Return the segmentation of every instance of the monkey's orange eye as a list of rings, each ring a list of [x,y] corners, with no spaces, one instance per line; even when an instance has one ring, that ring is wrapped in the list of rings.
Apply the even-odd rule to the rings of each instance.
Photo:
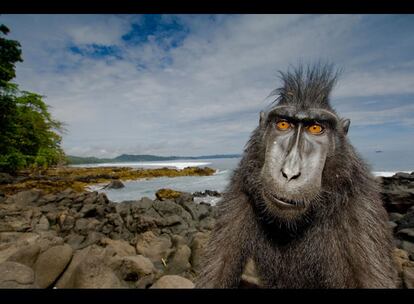
[[[307,128],[308,130],[311,134],[318,134],[322,133],[323,129],[324,131],[323,127],[317,124],[314,124],[312,125]]]
[[[276,126],[278,129],[283,131],[289,129],[291,126],[289,122],[285,121],[280,121],[278,122],[277,122]]]

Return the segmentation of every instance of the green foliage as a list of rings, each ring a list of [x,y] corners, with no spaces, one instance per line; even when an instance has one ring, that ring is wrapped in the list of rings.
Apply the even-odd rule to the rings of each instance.
[[[30,92],[24,91],[20,91],[17,85],[10,82],[15,76],[15,64],[22,61],[20,45],[17,41],[6,39],[0,36],[0,171],[13,172],[25,168],[46,167],[57,164],[64,159],[64,153],[60,146],[62,138],[58,133],[63,131],[62,123],[53,119],[49,113],[47,104],[45,104],[40,95]],[[10,30],[5,26],[0,24],[0,34],[6,35]]]

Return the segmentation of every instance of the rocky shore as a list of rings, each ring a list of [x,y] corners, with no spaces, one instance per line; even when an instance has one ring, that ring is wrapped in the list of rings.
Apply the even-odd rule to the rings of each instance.
[[[88,186],[96,184],[103,184],[111,182],[116,183],[121,181],[130,180],[147,179],[159,177],[196,176],[209,176],[215,173],[214,169],[207,167],[202,168],[198,167],[189,167],[182,169],[166,168],[146,169],[140,168],[136,169],[128,167],[93,167],[91,168],[62,166],[48,169],[33,171],[28,170],[19,172],[14,176],[0,172],[0,192],[7,194],[14,194],[20,191],[28,189],[40,189],[46,193],[56,193],[64,190],[70,188],[78,192],[86,191]]]
[[[69,188],[55,193],[37,189],[19,191],[13,194],[0,194],[0,288],[194,288],[193,282],[200,270],[200,256],[215,222],[217,211],[215,207],[203,202],[197,204],[194,199],[200,200],[207,195],[220,196],[216,191],[199,192],[194,194],[163,190],[159,192],[155,200],[144,198],[118,203],[110,202],[104,194],[95,192],[78,192]],[[391,226],[394,232],[396,249],[395,255],[402,288],[414,288],[414,173],[408,174],[399,173],[392,177],[382,179],[384,204],[389,214]],[[246,267],[240,287],[245,288],[260,287],[260,283],[255,274],[253,263],[249,262]]]

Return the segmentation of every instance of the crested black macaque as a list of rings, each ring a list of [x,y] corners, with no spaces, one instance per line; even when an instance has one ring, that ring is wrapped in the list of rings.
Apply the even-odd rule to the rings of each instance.
[[[253,131],[238,167],[234,172],[230,183],[218,205],[219,216],[206,248],[201,272],[196,281],[197,288],[237,288],[247,259],[252,258],[256,266],[261,286],[265,288],[395,288],[397,276],[394,264],[392,236],[387,223],[387,215],[380,198],[378,185],[365,164],[356,153],[346,137],[350,123],[349,119],[340,118],[330,104],[329,96],[338,76],[332,65],[314,65],[306,67],[301,66],[280,75],[284,85],[275,91],[277,97],[268,113],[261,113],[259,126]]]

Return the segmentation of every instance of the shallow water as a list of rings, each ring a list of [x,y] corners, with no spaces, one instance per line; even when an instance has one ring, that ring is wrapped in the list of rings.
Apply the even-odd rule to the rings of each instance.
[[[189,192],[203,191],[207,189],[221,192],[224,191],[234,170],[240,161],[240,158],[234,158],[230,159],[211,159],[199,161],[187,160],[160,162],[147,162],[125,163],[117,163],[118,166],[127,166],[135,168],[141,167],[144,168],[171,167],[184,168],[190,166],[197,166],[201,167],[208,166],[218,170],[213,176],[194,176],[172,177],[162,177],[143,180],[127,181],[124,182],[125,187],[120,189],[102,189],[103,185],[90,186],[90,190],[107,193],[106,194],[111,201],[118,202],[126,200],[137,200],[145,196],[154,199],[156,191],[162,188],[170,188],[178,191]],[[389,168],[383,165],[381,166],[373,164],[372,168],[380,168],[372,173],[377,176],[391,176],[398,172],[405,172],[409,173],[412,171],[400,170],[386,170]],[[209,202],[214,205],[219,200],[216,198],[209,197],[201,199],[196,199]],[[99,166],[107,166],[115,164],[99,164]]]

